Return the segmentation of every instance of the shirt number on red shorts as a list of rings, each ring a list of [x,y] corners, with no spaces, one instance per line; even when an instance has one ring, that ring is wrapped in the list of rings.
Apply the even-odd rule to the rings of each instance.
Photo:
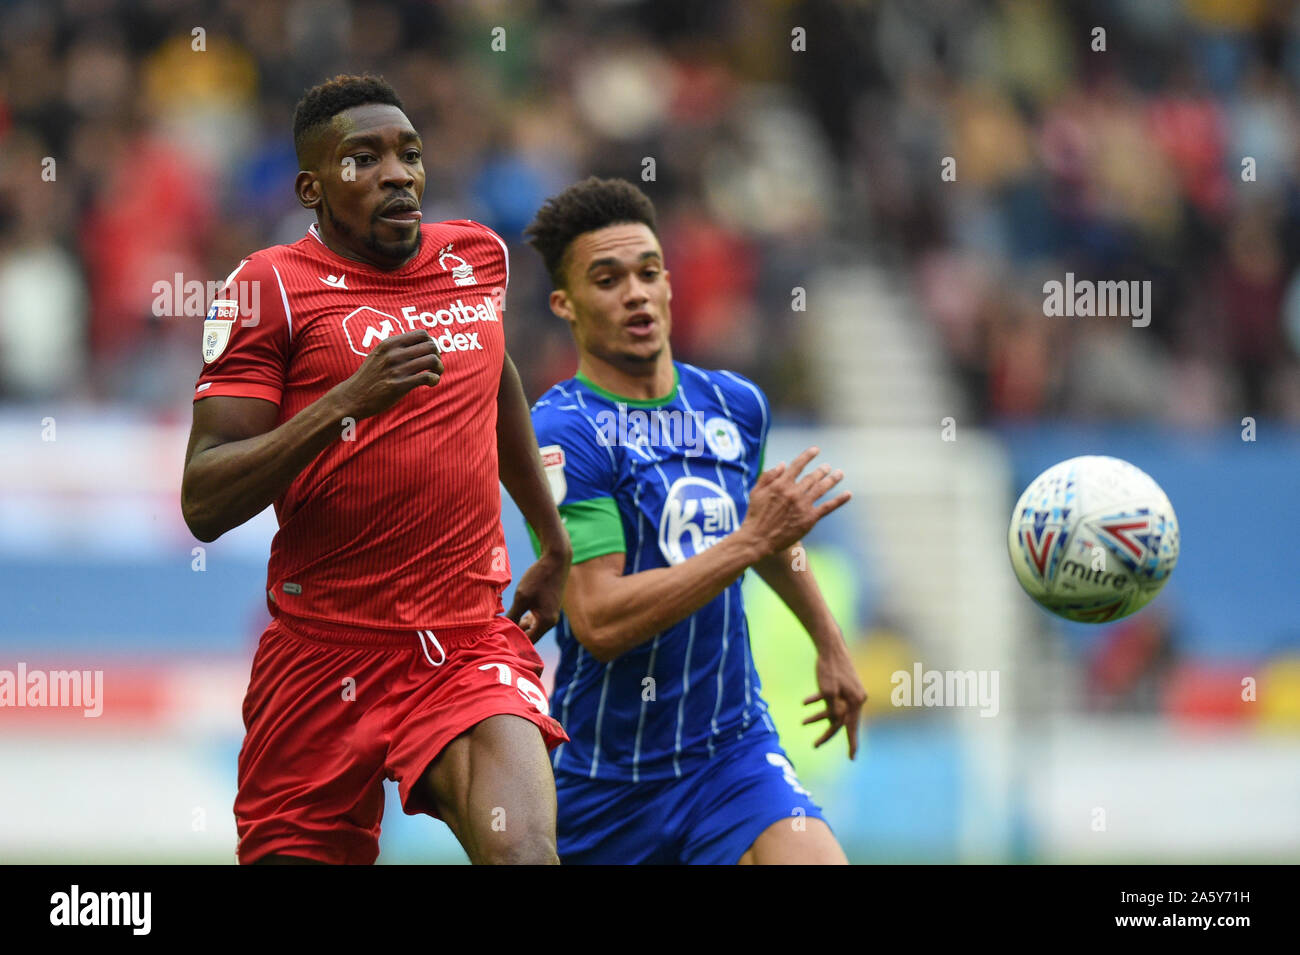
[[[540,688],[525,677],[520,676],[513,679],[514,684],[520,695],[544,715],[549,716],[549,707],[546,697]],[[500,683],[507,686],[512,684],[513,674],[508,665],[501,663],[487,663],[477,668],[482,671],[495,669]]]

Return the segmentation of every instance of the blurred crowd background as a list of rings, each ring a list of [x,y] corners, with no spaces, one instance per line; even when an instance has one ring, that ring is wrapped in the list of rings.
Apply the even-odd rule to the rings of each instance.
[[[573,369],[564,327],[544,310],[546,280],[519,235],[544,197],[588,173],[639,178],[648,156],[674,283],[675,346],[685,360],[727,365],[765,381],[778,408],[813,420],[822,412],[812,362],[790,313],[791,290],[810,266],[872,247],[911,287],[979,417],[1145,419],[1199,427],[1250,414],[1300,420],[1300,156],[1296,82],[1300,74],[1300,13],[1292,3],[1239,0],[919,2],[590,2],[454,3],[273,0],[0,2],[0,388],[8,398],[79,397],[178,408],[194,373],[195,323],[155,316],[153,284],[163,278],[220,280],[247,251],[299,238],[310,220],[293,199],[292,108],[304,89],[337,72],[377,71],[392,81],[428,142],[426,214],[489,222],[514,248],[514,341],[532,396]],[[1140,336],[1107,322],[1042,321],[1043,282],[1069,270],[1079,278],[1153,280],[1155,322]],[[956,157],[955,182],[940,178],[944,157]],[[805,29],[805,52],[791,53],[794,28]],[[42,180],[43,158],[54,158],[54,182]]]
[[[0,434],[8,461],[0,461],[0,658],[109,659],[129,725],[199,728],[210,749],[178,744],[158,765],[188,764],[198,792],[232,787],[240,695],[260,627],[269,515],[212,545],[199,568],[175,498],[199,355],[199,316],[159,315],[157,283],[218,282],[250,251],[299,239],[313,219],[293,198],[292,110],[305,89],[337,73],[379,72],[395,86],[425,143],[425,221],[468,217],[491,225],[511,246],[508,341],[531,400],[577,368],[568,329],[546,309],[549,281],[520,234],[544,199],[590,173],[633,179],[655,200],[672,284],[675,357],[748,375],[764,387],[776,411],[775,444],[794,454],[796,433],[853,460],[864,483],[915,464],[897,483],[867,487],[862,511],[818,537],[819,573],[870,685],[872,729],[865,768],[787,741],[787,749],[839,810],[855,858],[1105,858],[1071,814],[1092,806],[1087,749],[1099,736],[1077,723],[1051,787],[992,757],[1009,789],[975,783],[986,757],[935,716],[891,706],[888,674],[921,659],[952,664],[967,631],[935,624],[934,605],[990,619],[1010,637],[989,638],[1023,713],[1119,714],[1214,725],[1300,727],[1300,629],[1293,584],[1300,408],[1300,4],[1276,0],[485,0],[0,0]],[[1165,595],[1143,614],[1105,629],[1069,626],[1028,608],[1005,563],[1005,519],[1018,492],[1047,465],[1083,452],[1130,458],[1162,482],[1183,522],[1184,557]],[[930,426],[916,454],[816,430],[872,409],[836,408],[832,357],[867,358],[879,339],[841,320],[827,343],[819,274],[872,267],[933,346],[934,376],[952,390],[960,435],[987,434],[989,453],[954,463]],[[1161,740],[1127,726],[1091,767],[1113,783],[1115,755],[1159,771],[1147,788],[1107,790],[1116,803],[1198,791],[1204,800],[1146,818],[1118,849],[1242,857],[1300,844],[1296,774],[1260,781],[1252,811],[1236,814],[1222,785],[1279,753],[1236,738],[1184,765]],[[1151,320],[1046,318],[1043,284],[1078,279],[1152,282]],[[794,702],[806,693],[812,660],[781,655],[791,625],[756,587],[755,652],[772,692]],[[141,749],[55,749],[9,728],[0,713],[0,754],[38,753],[51,779],[99,757],[103,785],[134,778],[113,759],[146,759]],[[986,516],[992,541],[943,526],[928,536],[906,531],[948,508]],[[0,790],[0,817],[64,811],[50,793]],[[40,826],[0,828],[0,848],[40,858],[47,833]],[[158,851],[226,858],[226,841],[191,843],[173,833]],[[170,795],[149,812],[189,826],[188,794]],[[517,515],[506,502],[516,578],[529,553]],[[400,849],[427,837],[398,814],[384,821]],[[1183,840],[1208,807],[1238,819]],[[1273,688],[1252,708],[1240,696],[1243,673]],[[118,823],[122,846],[156,830]],[[1242,442],[1243,417],[1259,422],[1261,444]],[[851,305],[865,317],[879,304],[864,290]],[[796,701],[777,724],[799,733]],[[36,440],[49,414],[61,436]],[[798,288],[808,290],[806,313],[791,310]],[[1016,730],[1021,760],[1038,745]]]

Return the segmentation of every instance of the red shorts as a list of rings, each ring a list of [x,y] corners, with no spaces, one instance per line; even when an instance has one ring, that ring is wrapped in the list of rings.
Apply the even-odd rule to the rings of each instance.
[[[373,864],[378,857],[384,778],[397,781],[404,812],[437,815],[430,799],[414,787],[428,766],[453,739],[490,716],[513,713],[538,725],[548,750],[569,739],[558,722],[551,718],[540,680],[543,663],[524,632],[504,616],[480,626],[424,631],[388,632],[326,629],[314,623],[280,615],[261,636],[242,709],[246,735],[239,755],[236,812],[239,862],[248,864],[269,853],[283,853],[331,863]]]

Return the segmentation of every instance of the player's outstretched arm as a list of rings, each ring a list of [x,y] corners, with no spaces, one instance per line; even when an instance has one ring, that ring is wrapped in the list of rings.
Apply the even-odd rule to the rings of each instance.
[[[850,759],[856,756],[859,716],[868,696],[857,675],[841,632],[803,555],[796,553],[797,543],[791,547],[763,558],[754,564],[754,569],[792,611],[810,635],[817,651],[816,674],[818,693],[804,700],[805,705],[824,700],[825,710],[804,720],[805,725],[824,719],[829,720],[829,726],[813,746],[820,746],[834,736],[842,725],[847,731]]]
[[[788,469],[784,463],[764,472],[752,490],[746,517],[739,528],[713,546],[679,564],[623,576],[624,553],[609,554],[573,566],[564,604],[576,638],[597,660],[610,661],[702,608],[761,558],[792,546],[822,518],[851,499],[847,491],[821,504],[816,502],[844,478],[842,472],[822,467],[800,479],[800,472],[819,451],[812,447],[800,455]]]
[[[187,525],[198,540],[209,542],[251,518],[271,504],[324,448],[342,436],[345,417],[359,420],[382,412],[418,385],[435,386],[444,368],[429,332],[420,330],[389,338],[373,349],[354,374],[277,428],[277,405],[264,399],[227,396],[209,397],[196,401],[182,484],[182,510]]]
[[[507,617],[521,626],[534,644],[557,623],[572,558],[572,548],[545,476],[529,409],[516,366],[507,353],[504,359],[498,396],[497,427],[498,466],[501,481],[529,524],[537,534],[541,549],[540,557],[519,580]]]

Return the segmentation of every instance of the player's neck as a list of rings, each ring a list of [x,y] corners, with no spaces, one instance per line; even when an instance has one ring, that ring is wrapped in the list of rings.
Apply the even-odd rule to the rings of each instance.
[[[318,221],[317,232],[323,244],[332,252],[342,258],[385,271],[393,271],[403,267],[419,254],[423,241],[417,241],[414,251],[403,259],[398,260],[380,256],[371,249],[353,249],[344,244],[339,237]]]
[[[654,401],[670,397],[676,386],[676,375],[670,351],[666,348],[648,373],[635,374],[626,369],[588,354],[581,354],[577,375],[613,396],[634,401]]]

